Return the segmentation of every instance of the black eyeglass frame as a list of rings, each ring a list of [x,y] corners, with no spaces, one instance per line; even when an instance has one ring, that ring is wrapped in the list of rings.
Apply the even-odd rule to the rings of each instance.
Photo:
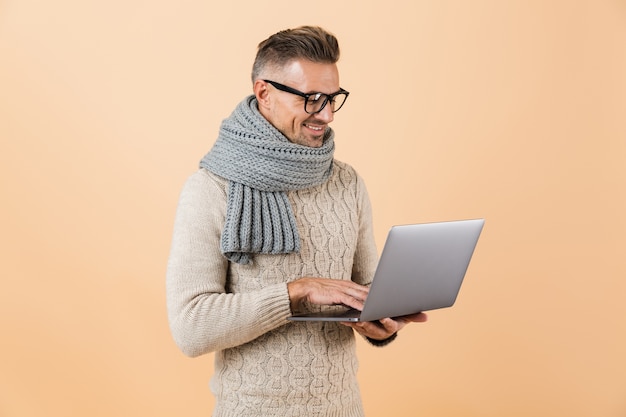
[[[321,92],[307,94],[295,89],[277,82],[265,79],[263,81],[270,84],[279,90],[293,94],[301,97],[305,99],[304,104],[304,109],[306,113],[311,114],[315,114],[321,112],[330,101],[333,101],[336,96],[341,95],[346,95],[344,100],[339,107],[335,109],[331,109],[332,112],[335,113],[342,108],[346,101],[350,93],[342,88],[338,91],[334,93],[330,94],[321,93]],[[315,100],[319,100],[320,96],[325,96],[324,101],[321,106],[317,111],[311,112],[307,111],[307,105],[310,97],[315,97]]]

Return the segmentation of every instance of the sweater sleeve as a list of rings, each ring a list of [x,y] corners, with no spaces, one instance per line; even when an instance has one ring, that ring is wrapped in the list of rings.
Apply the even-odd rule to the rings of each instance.
[[[356,179],[355,186],[357,197],[357,209],[359,233],[354,259],[352,274],[352,280],[360,284],[365,285],[370,285],[374,275],[378,260],[378,255],[373,230],[373,218],[371,205],[368,193],[363,179],[356,173]]]
[[[373,232],[373,218],[371,205],[365,184],[362,178],[357,175],[356,188],[358,205],[359,227],[359,235],[353,268],[352,277],[353,281],[366,285],[371,284],[378,262],[378,255]],[[377,340],[366,337],[363,338],[371,344],[378,347],[382,347],[388,345],[396,339],[398,333],[395,333],[385,340]]]
[[[166,293],[169,324],[174,340],[183,353],[191,357],[244,344],[284,324],[290,312],[287,288],[285,283],[269,285],[257,291],[245,293],[230,293],[226,290],[229,264],[220,251],[220,239],[226,211],[226,193],[224,188],[204,170],[199,170],[188,179],[181,193],[175,219],[173,236],[166,276]]]

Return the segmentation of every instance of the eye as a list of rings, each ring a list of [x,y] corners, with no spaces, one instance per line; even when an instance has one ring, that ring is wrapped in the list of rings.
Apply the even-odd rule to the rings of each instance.
[[[314,102],[318,101],[322,98],[323,94],[321,93],[316,93],[312,95],[309,98],[310,101]]]

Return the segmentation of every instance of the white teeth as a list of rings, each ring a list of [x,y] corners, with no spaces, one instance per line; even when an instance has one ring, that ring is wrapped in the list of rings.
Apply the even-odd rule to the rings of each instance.
[[[318,127],[310,125],[305,125],[311,129],[320,131],[324,129],[322,127]]]

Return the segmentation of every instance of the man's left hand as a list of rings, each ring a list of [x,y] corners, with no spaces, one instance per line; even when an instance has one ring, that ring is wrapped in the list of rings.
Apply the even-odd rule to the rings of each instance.
[[[402,329],[406,324],[413,322],[427,322],[427,315],[424,313],[417,313],[415,314],[393,318],[385,318],[372,322],[342,322],[342,324],[351,327],[360,334],[371,339],[380,340],[384,340],[390,337],[395,333]]]

